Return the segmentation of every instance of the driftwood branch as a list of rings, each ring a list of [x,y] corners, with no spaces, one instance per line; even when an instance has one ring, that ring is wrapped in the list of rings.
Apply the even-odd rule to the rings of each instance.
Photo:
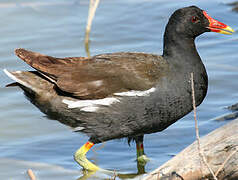
[[[238,119],[235,119],[226,125],[217,129],[200,139],[200,145],[209,166],[215,174],[216,178],[220,180],[234,180],[238,179]],[[209,179],[213,179],[213,177],[209,170],[205,167],[201,173],[200,161],[200,157],[198,156],[197,143],[196,141],[173,158],[152,172],[143,179],[148,180],[192,180]]]

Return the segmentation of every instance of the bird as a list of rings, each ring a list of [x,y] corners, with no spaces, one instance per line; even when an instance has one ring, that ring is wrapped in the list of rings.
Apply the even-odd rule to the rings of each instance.
[[[208,80],[206,69],[196,49],[195,40],[198,36],[206,32],[214,32],[224,34],[232,34],[234,31],[231,27],[216,20],[209,16],[206,11],[194,6],[190,6],[178,9],[172,14],[165,28],[163,39],[163,51],[162,55],[138,52],[120,52],[100,54],[92,57],[70,57],[58,58],[42,54],[21,48],[15,49],[15,54],[33,68],[33,71],[15,71],[11,72],[5,69],[3,70],[9,77],[15,81],[14,85],[20,86],[24,91],[26,95],[42,112],[55,119],[74,128],[75,131],[84,133],[89,137],[88,141],[77,150],[74,155],[75,161],[85,169],[89,171],[96,171],[101,168],[88,160],[86,154],[94,145],[114,139],[127,138],[136,142],[137,152],[137,160],[141,162],[147,162],[148,159],[144,152],[143,141],[143,135],[162,131],[193,110],[191,84],[190,74],[193,72],[196,106],[199,106],[202,102],[207,94]]]

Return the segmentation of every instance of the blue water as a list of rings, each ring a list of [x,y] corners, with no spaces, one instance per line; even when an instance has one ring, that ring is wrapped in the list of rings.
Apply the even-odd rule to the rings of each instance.
[[[88,140],[84,134],[75,133],[69,128],[56,121],[50,120],[26,99],[19,88],[5,88],[6,83],[13,82],[0,70],[0,119],[1,123],[0,130],[0,179],[27,179],[26,170],[30,168],[34,170],[37,178],[42,179],[60,180],[71,179],[75,180],[82,177],[83,173],[78,165],[73,161],[73,153]],[[73,56],[86,56],[84,45],[84,35],[88,10],[88,0],[37,0],[33,1],[27,0],[0,0],[0,69],[19,70],[30,70],[28,66],[14,55],[14,49],[20,47],[58,57]],[[205,10],[214,18],[229,25],[236,30],[238,26],[237,22],[238,14],[230,10],[233,8],[225,4],[232,1],[211,0],[207,1],[200,0],[194,1],[183,0],[179,1],[175,0],[101,0],[92,26],[90,51],[92,55],[109,52],[130,51],[147,52],[161,54],[162,50],[162,39],[165,26],[171,13],[176,9],[194,4]],[[238,75],[238,32],[231,36],[214,33],[207,33],[197,38],[197,48],[207,69],[209,77],[209,89],[206,99],[198,108],[198,116],[201,136],[228,122],[226,121],[216,121],[211,119],[230,112],[225,107],[238,102],[238,86],[236,82]],[[195,140],[193,113],[192,112],[162,132],[145,136],[144,144],[146,154],[152,160],[145,166],[148,173],[165,162]],[[122,173],[137,173],[135,144],[128,146],[126,140],[114,140],[96,146],[86,155],[102,168],[116,170]],[[109,176],[98,173],[88,179],[102,179]]]

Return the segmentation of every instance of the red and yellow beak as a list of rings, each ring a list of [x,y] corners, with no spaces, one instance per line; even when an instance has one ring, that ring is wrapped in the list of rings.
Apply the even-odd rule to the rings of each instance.
[[[232,28],[227,25],[216,20],[209,16],[206,12],[207,11],[203,11],[204,16],[208,19],[209,23],[209,27],[206,27],[212,31],[212,32],[216,32],[218,33],[231,35],[234,31],[235,32]]]

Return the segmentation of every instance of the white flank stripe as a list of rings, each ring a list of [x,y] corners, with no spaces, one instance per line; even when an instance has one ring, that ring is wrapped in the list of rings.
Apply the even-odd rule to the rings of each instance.
[[[63,98],[62,102],[68,105],[68,108],[80,108],[80,110],[90,112],[94,112],[98,110],[100,105],[104,106],[108,106],[114,103],[118,102],[120,101],[116,98],[103,98],[105,99],[89,100],[79,100],[75,101],[64,99]]]
[[[105,99],[89,100],[79,100],[75,101],[64,99],[63,98],[63,103],[67,104],[69,108],[79,108],[91,106],[98,105],[103,105],[108,106],[112,104],[113,103],[118,102],[120,101],[116,98],[103,98]]]
[[[80,131],[86,128],[79,126],[74,128],[73,127],[73,131]]]
[[[118,93],[114,93],[114,95],[121,96],[148,96],[148,95],[156,90],[157,89],[153,87],[153,88],[150,89],[145,91],[133,91],[135,90],[124,92]]]
[[[81,111],[92,112],[96,112],[99,108],[100,107],[92,106],[88,106],[90,107],[85,107],[80,109]]]

